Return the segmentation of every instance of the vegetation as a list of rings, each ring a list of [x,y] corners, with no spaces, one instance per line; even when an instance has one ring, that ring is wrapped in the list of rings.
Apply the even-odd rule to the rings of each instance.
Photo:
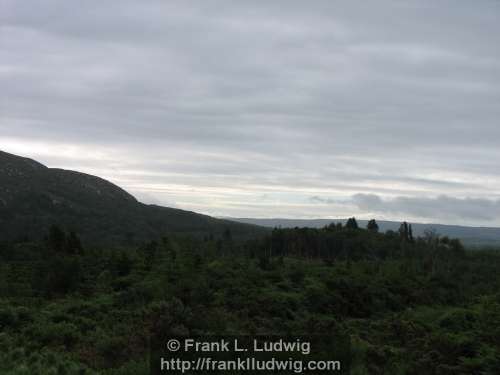
[[[496,374],[500,364],[500,254],[493,251],[466,251],[460,242],[431,232],[420,238],[410,237],[410,226],[403,224],[400,232],[379,233],[377,223],[372,221],[367,229],[360,229],[354,217],[347,225],[333,224],[321,229],[275,229],[265,237],[245,241],[235,238],[229,228],[217,235],[195,236],[172,235],[130,247],[91,248],[83,246],[77,234],[52,226],[42,241],[22,241],[2,243],[0,249],[0,374],[147,374],[148,333],[160,329],[171,334],[308,334],[318,332],[348,332],[352,341],[354,374]]]

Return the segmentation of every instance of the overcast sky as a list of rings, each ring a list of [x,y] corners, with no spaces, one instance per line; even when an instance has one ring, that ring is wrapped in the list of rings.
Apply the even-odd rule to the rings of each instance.
[[[460,1],[255,1],[34,1],[0,0],[0,149],[36,159],[49,166],[73,169],[101,176],[127,189],[142,201],[197,211],[217,216],[315,218],[357,217],[480,225],[500,225],[500,0]]]

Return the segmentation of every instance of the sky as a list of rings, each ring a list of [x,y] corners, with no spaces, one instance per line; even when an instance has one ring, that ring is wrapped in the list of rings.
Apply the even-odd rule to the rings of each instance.
[[[32,1],[0,0],[0,150],[33,158],[51,167],[73,169],[103,177],[125,188],[143,202],[181,208],[218,216],[236,217],[329,218],[356,217],[472,225],[500,226],[500,0],[388,1],[210,1],[175,1],[135,0],[70,2],[66,0]]]

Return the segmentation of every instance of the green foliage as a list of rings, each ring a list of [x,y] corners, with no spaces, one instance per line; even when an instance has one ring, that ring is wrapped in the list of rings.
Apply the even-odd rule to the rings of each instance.
[[[26,242],[2,245],[0,255],[0,332],[0,374],[148,374],[148,342],[151,332],[160,331],[167,334],[304,334],[347,331],[353,342],[353,374],[495,374],[500,365],[500,274],[500,254],[496,252],[467,252],[459,242],[432,234],[412,241],[408,225],[408,236],[397,233],[331,225],[321,229],[275,229],[266,237],[243,242],[229,235],[221,237],[209,236],[204,238],[170,235],[156,242],[146,242],[135,247],[95,249],[78,246],[77,235],[63,231],[51,237],[66,239],[59,248],[55,239],[40,243]]]

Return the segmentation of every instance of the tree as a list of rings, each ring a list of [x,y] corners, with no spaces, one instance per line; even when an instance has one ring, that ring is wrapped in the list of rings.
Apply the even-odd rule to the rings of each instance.
[[[66,244],[66,249],[67,253],[72,254],[81,254],[83,253],[83,249],[80,238],[78,236],[74,231],[71,231],[67,239]]]
[[[224,241],[231,241],[232,239],[232,234],[230,228],[226,227],[223,234]]]
[[[335,223],[333,222],[329,224],[330,225],[325,226],[325,230],[331,231],[334,232],[337,228]]]
[[[433,245],[434,248],[435,246],[435,245],[439,240],[439,236],[435,228],[429,228],[424,231],[424,241],[429,245]]]
[[[414,236],[413,235],[413,231],[411,223],[409,226],[409,238],[410,242],[413,242],[411,243],[415,242]]]
[[[373,219],[369,221],[367,225],[367,229],[371,232],[378,233],[379,229],[379,227],[375,219]]]
[[[152,241],[145,245],[144,250],[144,257],[145,265],[147,270],[151,270],[154,263],[157,257],[157,253],[158,245],[156,241]]]
[[[133,262],[130,258],[125,251],[122,251],[119,256],[116,260],[115,267],[116,272],[118,276],[126,276],[131,272],[133,264]]]
[[[409,242],[410,240],[409,231],[409,227],[407,222],[403,222],[400,226],[399,231],[400,236],[403,241]]]
[[[61,228],[56,225],[52,225],[49,230],[48,240],[48,244],[49,248],[56,252],[62,252],[64,248],[66,241],[66,236],[64,232]]]
[[[358,223],[357,222],[355,218],[356,217],[352,217],[347,220],[345,227],[348,229],[359,229]]]
[[[1,263],[0,264],[0,297],[3,297],[7,295],[8,289],[8,276],[10,269],[9,265]]]
[[[49,297],[55,295],[69,293],[75,291],[78,287],[82,277],[82,271],[80,263],[77,257],[70,257],[62,255],[60,256],[55,256],[46,262],[42,262],[36,266],[32,279],[32,288],[41,294]]]

